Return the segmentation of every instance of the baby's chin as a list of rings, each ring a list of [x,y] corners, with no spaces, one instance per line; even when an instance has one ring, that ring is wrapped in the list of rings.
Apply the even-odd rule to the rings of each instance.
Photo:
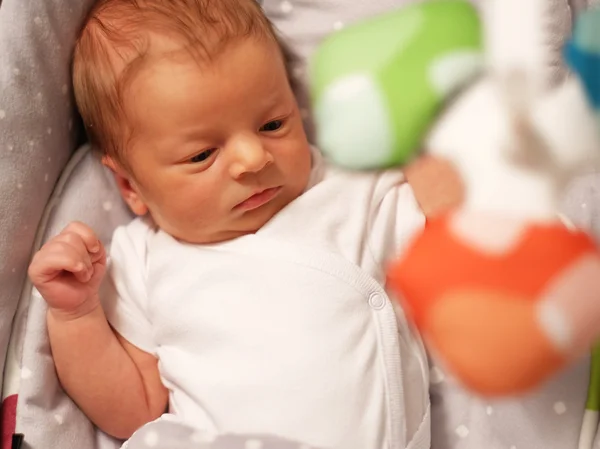
[[[258,208],[244,212],[232,211],[230,216],[226,217],[218,224],[197,224],[192,226],[180,224],[179,225],[166,223],[159,226],[162,230],[181,242],[192,244],[211,244],[220,243],[232,240],[248,235],[257,233],[285,208],[302,194],[302,189],[296,189],[299,191],[284,191],[272,201]]]
[[[163,227],[163,230],[179,241],[191,244],[215,244],[233,240],[248,235],[255,234],[262,228],[290,202],[277,207],[267,208],[263,211],[259,210],[250,211],[245,213],[238,219],[231,222],[226,225],[215,227],[212,229],[198,232],[196,229],[192,230],[176,229],[168,230]]]

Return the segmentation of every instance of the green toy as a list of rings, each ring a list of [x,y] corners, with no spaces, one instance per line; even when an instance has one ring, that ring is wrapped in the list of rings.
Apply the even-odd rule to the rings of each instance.
[[[579,448],[584,449],[591,448],[596,438],[600,409],[600,344],[598,344],[592,349],[590,372],[590,378],[588,388],[588,392],[584,416],[580,436]]]
[[[355,169],[365,169],[396,166],[405,163],[415,155],[434,118],[448,98],[480,72],[483,66],[482,31],[477,11],[469,2],[462,0],[440,0],[414,4],[380,17],[375,18],[332,35],[318,50],[313,60],[311,76],[315,117],[319,125],[318,143],[321,150],[336,164]]]

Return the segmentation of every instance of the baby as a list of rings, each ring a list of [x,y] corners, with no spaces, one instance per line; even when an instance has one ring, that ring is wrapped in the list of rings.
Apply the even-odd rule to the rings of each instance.
[[[102,162],[112,170],[124,200],[139,218],[114,232],[108,265],[104,249],[92,230],[81,223],[73,223],[36,253],[28,274],[48,304],[48,330],[57,372],[64,389],[97,426],[116,437],[128,439],[138,428],[168,412],[171,417],[210,433],[267,433],[325,448],[364,449],[429,448],[428,366],[423,348],[385,289],[385,266],[423,225],[424,217],[402,172],[349,173],[327,166],[307,141],[285,57],[274,31],[255,0],[101,0],[91,13],[78,41],[73,70],[77,102],[92,142],[102,153]]]

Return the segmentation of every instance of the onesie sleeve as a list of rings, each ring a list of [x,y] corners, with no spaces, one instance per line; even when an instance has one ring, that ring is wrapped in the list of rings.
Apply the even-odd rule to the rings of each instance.
[[[155,355],[155,345],[153,337],[152,324],[149,318],[148,309],[148,298],[146,290],[146,246],[150,228],[141,219],[137,219],[128,225],[117,228],[114,233],[110,248],[106,275],[101,288],[101,298],[105,313],[110,324],[117,332],[129,342],[143,351]]]
[[[391,170],[383,173],[378,177],[373,194],[371,212],[371,228],[369,234],[369,243],[374,258],[380,262],[385,264],[391,259],[398,257],[404,252],[412,241],[425,226],[425,217],[413,193],[411,186],[406,180],[404,174],[398,170]]]

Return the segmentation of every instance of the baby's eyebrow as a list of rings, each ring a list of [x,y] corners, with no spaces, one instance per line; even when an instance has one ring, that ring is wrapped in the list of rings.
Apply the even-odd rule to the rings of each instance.
[[[277,95],[272,98],[270,102],[265,102],[261,110],[265,120],[271,120],[280,119],[289,116],[293,111],[293,107],[291,103],[284,97]]]
[[[205,127],[200,125],[186,129],[182,129],[178,134],[181,140],[183,140],[187,142],[192,141],[200,141],[206,139],[208,134],[209,134],[209,130]]]
[[[275,107],[279,104],[286,102],[287,98],[287,91],[288,87],[280,84],[272,86],[264,85],[263,94],[261,100],[261,105],[273,107]]]
[[[164,157],[170,160],[173,159],[184,159],[189,156],[191,157],[201,151],[206,147],[211,145],[210,141],[204,133],[191,131],[189,132],[177,132],[159,142],[154,143],[160,154],[164,155]]]

